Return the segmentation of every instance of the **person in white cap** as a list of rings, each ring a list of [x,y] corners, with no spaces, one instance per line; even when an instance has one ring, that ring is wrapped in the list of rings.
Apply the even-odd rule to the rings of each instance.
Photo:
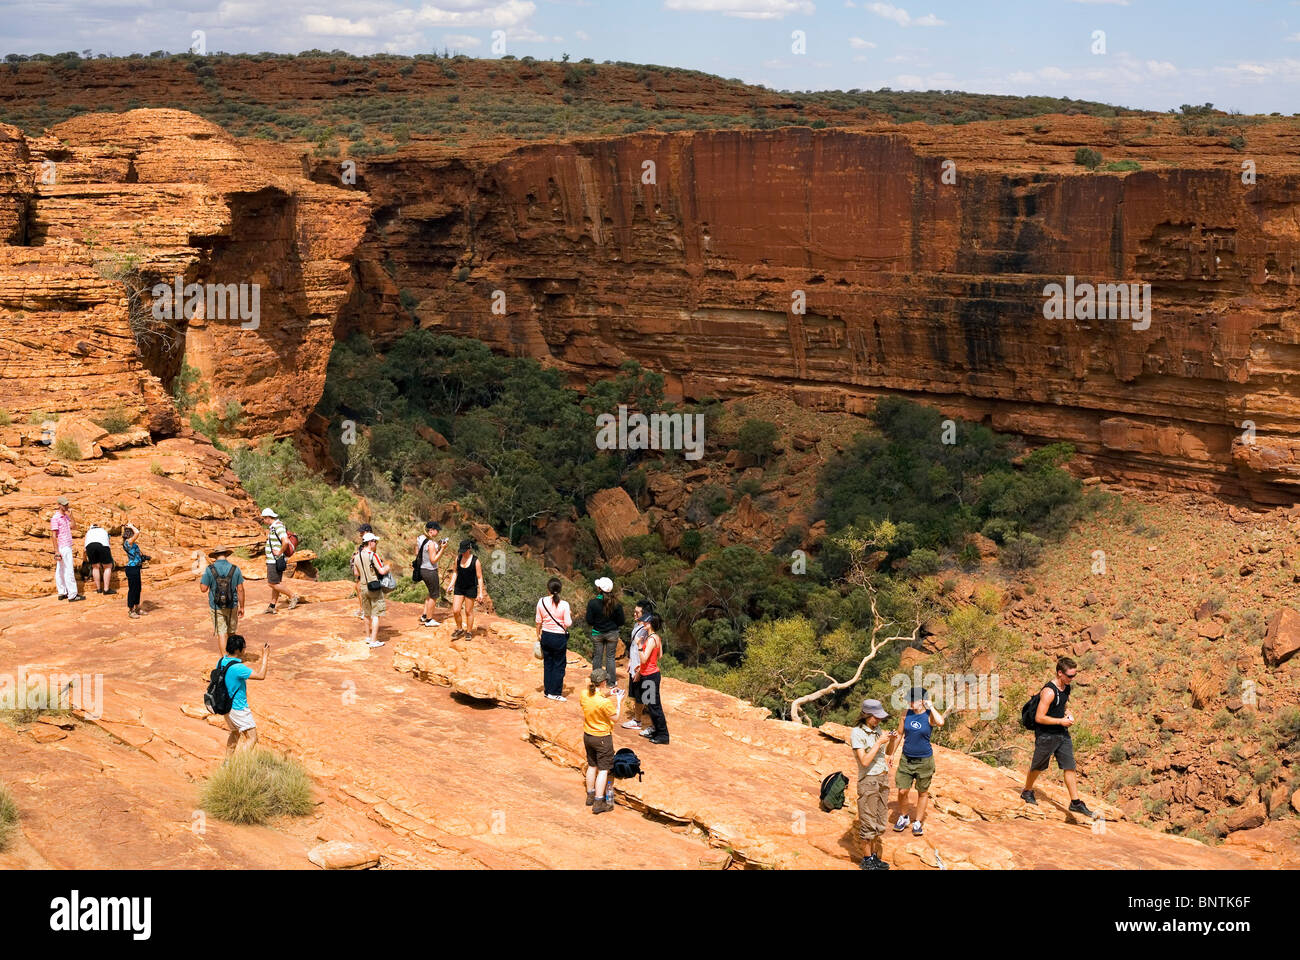
[[[364,588],[361,597],[363,618],[367,626],[366,644],[372,648],[383,646],[385,642],[378,639],[379,619],[386,611],[385,595],[381,589],[370,589],[369,585],[377,582],[390,572],[390,567],[378,554],[379,537],[374,532],[368,532],[363,535],[359,563],[361,574],[361,583]]]
[[[80,601],[85,599],[79,592],[77,584],[74,563],[72,530],[74,526],[69,507],[68,497],[60,496],[57,500],[57,506],[51,520],[51,537],[56,563],[55,579],[59,600]]]
[[[858,724],[851,729],[850,742],[858,767],[857,791],[858,815],[858,835],[864,854],[859,867],[864,870],[885,870],[891,868],[883,859],[883,835],[888,825],[889,775],[891,757],[901,741],[896,730],[885,734],[880,725],[889,715],[879,700],[867,699],[862,702]]]
[[[614,584],[607,576],[596,579],[594,585],[598,592],[588,603],[586,611],[586,620],[590,628],[593,645],[592,667],[604,667],[612,687],[616,686],[616,652],[621,628],[625,621],[624,611],[614,592]]]
[[[283,595],[289,597],[288,609],[292,610],[297,604],[300,598],[280,586],[283,575],[287,567],[287,557],[283,554],[288,531],[274,510],[268,507],[261,511],[261,521],[268,531],[265,549],[265,554],[267,565],[267,579],[271,592],[271,601],[265,612],[271,614],[275,614],[279,596]]]

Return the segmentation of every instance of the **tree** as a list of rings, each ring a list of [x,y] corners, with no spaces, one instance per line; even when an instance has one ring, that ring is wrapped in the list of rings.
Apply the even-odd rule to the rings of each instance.
[[[748,419],[741,426],[738,436],[737,449],[764,464],[774,451],[774,445],[778,435],[778,430],[775,424],[761,419]]]

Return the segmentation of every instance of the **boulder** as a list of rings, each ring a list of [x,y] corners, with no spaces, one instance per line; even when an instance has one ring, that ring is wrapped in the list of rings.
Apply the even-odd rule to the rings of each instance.
[[[1198,622],[1196,630],[1199,636],[1205,639],[1214,640],[1222,638],[1224,634],[1224,629],[1221,623],[1213,620],[1204,620]]]
[[[366,869],[378,866],[381,857],[377,850],[366,844],[347,841],[330,841],[316,846],[308,854],[309,861],[322,869]]]
[[[1271,666],[1277,666],[1294,656],[1300,649],[1300,614],[1290,608],[1281,608],[1270,619],[1263,645],[1264,660]]]
[[[1225,829],[1229,832],[1251,829],[1261,826],[1267,820],[1267,812],[1263,804],[1256,802],[1237,809],[1227,816],[1224,822]]]
[[[55,429],[54,442],[56,447],[61,441],[71,440],[81,452],[77,459],[95,459],[104,455],[98,441],[108,436],[108,431],[89,420],[75,415],[64,415],[59,420]]]
[[[650,534],[648,523],[638,510],[625,490],[621,486],[594,492],[587,500],[587,510],[595,525],[597,538],[606,557],[621,556],[623,540],[629,536]]]

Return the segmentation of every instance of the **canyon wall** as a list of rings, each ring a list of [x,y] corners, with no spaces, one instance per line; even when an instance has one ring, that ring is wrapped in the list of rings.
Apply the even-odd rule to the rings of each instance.
[[[862,413],[881,392],[902,393],[1037,441],[1069,440],[1079,447],[1083,469],[1126,480],[1289,502],[1300,480],[1300,411],[1293,384],[1300,365],[1295,272],[1300,249],[1300,175],[1267,172],[1244,184],[1238,159],[1190,170],[1174,165],[1128,173],[1011,169],[981,160],[978,141],[916,143],[903,133],[791,129],[696,132],[525,146],[479,159],[408,155],[371,160],[362,176],[376,213],[358,255],[359,287],[342,323],[383,337],[418,322],[564,367],[577,382],[609,374],[629,357],[661,371],[678,397],[733,396],[776,387],[817,408]],[[1082,282],[1151,283],[1151,321],[1045,319],[1044,288],[1070,276]],[[792,309],[797,290],[807,299],[804,314]],[[496,290],[504,292],[504,311],[492,311]],[[338,176],[322,165],[316,179]]]
[[[77,117],[29,140],[12,127],[0,126],[0,412],[0,517],[11,531],[0,553],[6,571],[0,596],[23,596],[50,591],[49,515],[58,494],[72,497],[78,529],[95,519],[116,535],[128,517],[144,529],[145,551],[160,560],[187,558],[188,549],[257,537],[255,511],[228,465],[230,459],[190,426],[167,390],[185,363],[196,370],[191,393],[198,414],[224,414],[238,403],[238,431],[249,437],[300,431],[320,396],[338,312],[353,286],[350,258],[368,219],[367,199],[359,193],[313,183],[255,147],[242,146],[216,126],[180,110],[142,110]],[[256,317],[209,312],[207,299],[193,316],[154,317],[154,286],[181,283],[258,286]]]

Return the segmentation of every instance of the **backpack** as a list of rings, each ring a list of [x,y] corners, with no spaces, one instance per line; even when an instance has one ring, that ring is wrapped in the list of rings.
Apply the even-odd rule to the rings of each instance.
[[[635,776],[638,780],[642,780],[642,771],[639,759],[634,751],[629,748],[620,748],[614,755],[613,774],[616,779],[628,779]]]
[[[412,581],[418,584],[422,579],[422,564],[424,551],[429,541],[427,537],[421,536],[417,545],[416,553],[412,563],[412,570],[411,577]]]
[[[1021,724],[1027,730],[1037,732],[1038,728],[1036,720],[1037,709],[1042,690],[1047,688],[1046,684],[1030,697],[1030,699],[1022,706],[1021,713]]]
[[[213,583],[212,592],[213,600],[217,608],[224,609],[233,609],[237,604],[237,594],[233,582],[237,568],[227,560],[231,572],[224,576],[216,574],[215,563],[213,569]]]
[[[837,771],[822,780],[820,795],[820,807],[827,812],[840,809],[844,806],[846,788],[848,784],[848,779],[844,773]]]
[[[277,534],[276,538],[281,547],[281,558],[286,559],[295,553],[299,540],[298,536],[294,533],[286,529],[285,535],[281,539]]]
[[[219,665],[211,671],[209,684],[204,696],[204,703],[209,712],[218,715],[228,715],[233,707],[233,698],[226,684],[226,675],[228,671],[238,660],[233,659]]]

